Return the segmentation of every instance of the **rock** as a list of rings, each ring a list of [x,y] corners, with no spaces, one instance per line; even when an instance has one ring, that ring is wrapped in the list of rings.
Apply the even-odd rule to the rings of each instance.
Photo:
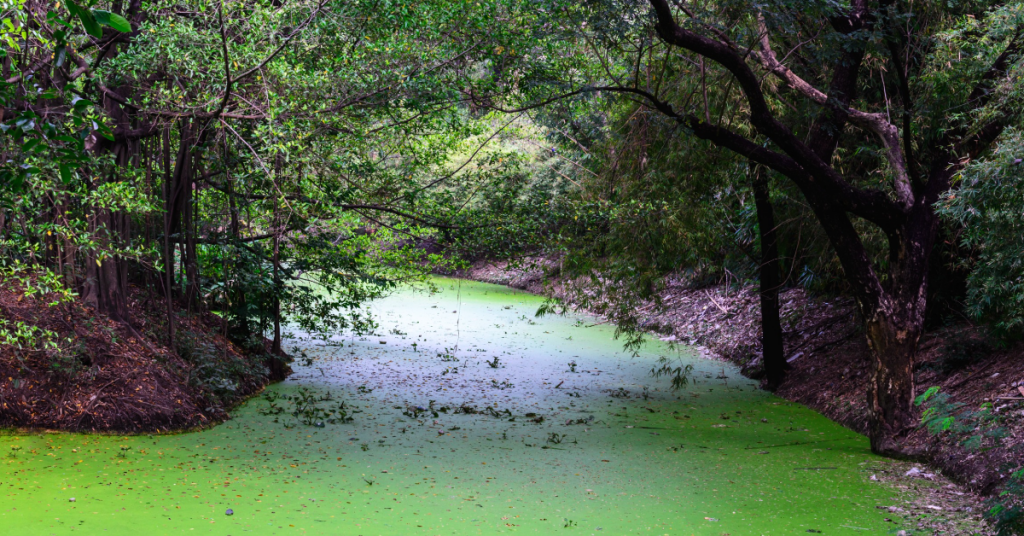
[[[228,508],[225,512],[226,515],[230,516],[234,513],[232,509]]]
[[[72,497],[70,499],[69,497],[69,502],[73,503],[76,502],[76,498]]]

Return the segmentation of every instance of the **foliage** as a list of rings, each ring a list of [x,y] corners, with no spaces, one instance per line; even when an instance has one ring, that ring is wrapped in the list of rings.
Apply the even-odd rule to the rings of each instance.
[[[1000,536],[1009,536],[1019,534],[1024,530],[1024,486],[1024,467],[1013,471],[997,497],[988,500],[990,507],[987,515],[993,521]]]
[[[977,410],[965,409],[965,405],[961,403],[951,402],[948,394],[939,392],[939,387],[933,385],[915,399],[915,405],[924,407],[921,418],[921,424],[933,434],[949,434],[956,438],[963,447],[970,451],[974,451],[1001,446],[1008,435],[1004,423],[1004,418],[994,412],[991,403],[985,403]],[[989,500],[990,508],[987,514],[994,522],[1000,536],[1018,534],[1024,520],[1024,513],[1021,509],[1021,505],[1024,501],[1024,469],[1011,467],[1011,474],[999,495]]]
[[[186,373],[186,382],[213,396],[223,405],[228,405],[237,400],[239,392],[245,383],[253,383],[254,378],[263,377],[267,374],[265,365],[258,360],[246,359],[224,348],[220,348],[207,340],[199,333],[186,330],[178,331],[175,347],[178,353],[190,366]]]
[[[684,365],[681,361],[674,366],[670,359],[665,356],[660,356],[658,361],[661,367],[652,367],[650,374],[656,378],[663,376],[667,376],[671,378],[671,384],[673,389],[678,389],[686,387],[691,382],[696,383],[696,380],[692,378],[693,374],[693,365],[688,363]]]
[[[960,229],[960,239],[965,247],[976,252],[976,257],[961,260],[970,264],[971,271],[968,277],[968,310],[973,316],[990,320],[998,333],[1007,336],[1019,336],[1024,333],[1024,215],[1024,198],[1019,194],[1024,188],[1024,167],[1020,164],[1024,155],[1024,138],[1018,129],[1007,133],[993,154],[971,164],[960,175],[961,186],[958,192],[952,193],[938,203],[938,211]]]
[[[318,396],[303,386],[294,394],[288,394],[282,395],[275,392],[268,392],[264,394],[264,398],[268,403],[268,407],[260,410],[261,414],[271,416],[279,415],[287,412],[300,423],[306,426],[322,427],[326,424],[349,423],[353,421],[351,414],[357,412],[349,410],[343,400],[334,408],[325,408],[320,406],[320,402],[329,402],[334,400],[330,393]],[[278,400],[284,400],[291,403],[292,407],[291,412],[276,404]],[[279,422],[275,417],[274,422]]]
[[[514,8],[516,2],[445,2],[424,0],[409,4],[315,0],[283,3],[122,2],[57,3],[16,0],[1,3],[4,77],[0,82],[0,149],[7,155],[0,165],[0,264],[38,273],[24,291],[48,293],[56,303],[76,295],[99,312],[128,323],[125,283],[153,288],[168,302],[167,342],[194,364],[189,380],[222,398],[237,389],[237,378],[261,369],[265,337],[273,337],[278,350],[282,322],[322,338],[342,330],[366,333],[377,327],[364,305],[400,284],[419,281],[448,260],[419,246],[455,228],[493,229],[480,223],[508,206],[526,176],[512,164],[521,160],[508,146],[495,151],[489,142],[510,123],[462,106],[462,90],[489,81],[484,66],[503,53],[492,45],[518,30],[495,31],[491,17]],[[186,333],[175,333],[176,308],[191,314],[214,310],[228,320],[230,335],[255,353],[248,364],[236,363]]]
[[[0,147],[14,158],[5,158],[0,164],[0,206],[8,206],[18,193],[24,192],[30,181],[42,175],[59,176],[60,181],[66,184],[74,179],[78,168],[90,161],[84,142],[91,136],[111,136],[110,131],[98,118],[93,102],[71,91],[63,91],[33,82],[36,73],[28,72],[10,79],[0,79],[0,135]],[[102,34],[102,25],[125,32],[124,18],[106,11],[81,8],[71,1],[66,4],[66,12],[56,9],[45,9],[45,20],[55,26],[55,31],[48,32],[30,22],[28,0],[4,0],[0,5],[0,12],[4,16],[0,31],[0,40],[6,45],[0,49],[0,60],[7,62],[34,52],[49,53],[59,68],[69,62],[70,47],[74,45],[77,22],[81,23],[90,35]],[[64,115],[39,114],[39,110],[44,110],[56,101],[68,108]],[[32,91],[23,91],[24,85],[30,82]]]
[[[0,347],[12,350],[23,369],[29,369],[23,358],[36,354],[44,356],[50,371],[63,378],[70,378],[82,368],[78,356],[78,344],[73,336],[62,336],[53,330],[35,325],[23,320],[11,320],[0,317]],[[59,307],[72,301],[77,297],[73,290],[67,288],[61,278],[50,270],[39,269],[16,262],[8,266],[0,266],[0,283],[21,294],[21,299],[39,303],[47,307]]]

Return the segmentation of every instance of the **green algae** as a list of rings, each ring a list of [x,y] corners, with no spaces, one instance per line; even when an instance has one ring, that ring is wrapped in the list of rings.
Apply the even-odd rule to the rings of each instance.
[[[866,467],[888,462],[871,454],[866,439],[803,407],[763,393],[728,364],[702,359],[654,340],[634,358],[612,337],[614,329],[580,316],[533,318],[541,298],[492,285],[439,279],[440,294],[405,290],[373,305],[381,326],[376,336],[291,341],[314,360],[270,391],[288,395],[304,387],[358,412],[353,423],[308,427],[287,413],[265,415],[269,402],[258,396],[237,409],[230,421],[207,431],[175,435],[118,437],[71,434],[0,435],[0,524],[8,534],[320,534],[361,535],[534,533],[747,535],[766,534],[883,534],[897,531],[875,506],[893,503],[895,491],[870,479]],[[651,365],[659,354],[691,362],[695,383],[680,391],[670,390],[669,379],[650,376]],[[462,406],[489,413],[454,413]]]

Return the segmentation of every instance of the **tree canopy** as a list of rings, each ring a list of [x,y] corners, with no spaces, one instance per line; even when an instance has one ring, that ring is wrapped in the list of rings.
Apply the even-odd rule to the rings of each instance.
[[[269,336],[272,355],[281,355],[282,325],[326,336],[343,329],[373,329],[363,305],[388,289],[467,259],[553,254],[564,272],[582,283],[572,297],[579,308],[602,302],[623,332],[640,334],[635,304],[652,297],[666,273],[684,273],[694,284],[721,281],[760,283],[768,387],[785,375],[778,321],[778,291],[787,285],[854,297],[874,359],[869,405],[873,449],[888,452],[914,422],[914,360],[927,327],[964,309],[1012,338],[1024,326],[1019,193],[1024,5],[1011,2],[727,1],[698,3],[662,0],[519,1],[333,0],[198,2],[8,0],[0,4],[3,72],[0,84],[0,263],[41,274],[110,318],[130,324],[130,288],[146,288],[166,303],[165,339],[176,345],[176,317],[215,310],[238,340],[256,348]]]

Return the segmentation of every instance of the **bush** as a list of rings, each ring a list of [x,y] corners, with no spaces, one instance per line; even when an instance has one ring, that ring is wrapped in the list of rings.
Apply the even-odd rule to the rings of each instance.
[[[997,333],[1003,336],[1019,336],[1024,334],[1024,216],[1024,198],[1021,194],[1024,189],[1024,139],[1021,132],[1014,130],[1006,133],[997,150],[990,156],[969,165],[959,176],[961,188],[937,204],[937,211],[955,226],[961,228],[961,240],[964,246],[976,252],[976,257],[965,262],[972,270],[968,278],[967,309],[973,316],[990,320]]]

